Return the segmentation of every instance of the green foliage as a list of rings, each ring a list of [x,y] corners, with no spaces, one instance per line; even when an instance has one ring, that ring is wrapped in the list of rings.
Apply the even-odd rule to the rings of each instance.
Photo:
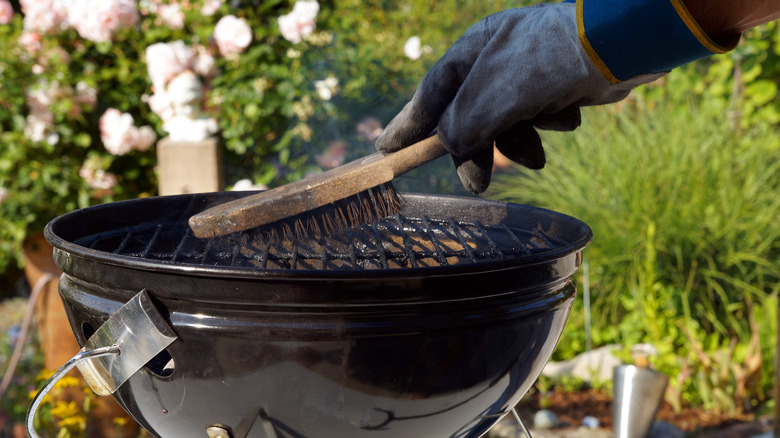
[[[122,156],[111,155],[102,145],[98,119],[110,107],[133,116],[135,126],[153,126],[159,139],[165,135],[160,117],[151,111],[147,101],[154,92],[145,61],[145,49],[154,43],[182,41],[189,46],[200,45],[213,53],[218,74],[207,81],[206,108],[219,124],[218,136],[225,150],[225,182],[227,186],[242,178],[269,185],[285,183],[320,169],[315,158],[333,141],[347,142],[347,160],[373,152],[373,145],[356,132],[356,124],[368,115],[387,122],[406,102],[425,73],[463,31],[483,16],[518,4],[507,0],[481,1],[367,1],[321,2],[315,33],[296,45],[280,36],[278,17],[291,11],[294,0],[227,2],[212,16],[203,16],[200,11],[203,0],[180,2],[185,18],[183,29],[171,29],[152,12],[143,10],[137,25],[118,31],[110,41],[97,43],[84,39],[73,28],[41,36],[39,52],[30,55],[19,42],[23,32],[22,16],[18,11],[10,25],[0,25],[0,181],[0,268],[1,274],[14,259],[21,264],[20,248],[28,232],[40,231],[50,219],[73,209],[104,202],[155,195],[157,183],[155,150],[134,151]],[[220,56],[212,38],[217,20],[230,14],[246,20],[252,30],[252,42],[241,55]],[[49,130],[37,138],[29,133],[30,92],[52,88],[59,90],[48,106],[52,118]],[[413,175],[400,186],[404,188],[432,185],[442,191],[456,187],[450,163],[444,163],[440,173],[447,177],[425,174]],[[79,173],[85,164],[94,172],[116,176],[116,184],[108,188],[91,187]],[[423,44],[431,48],[414,61],[404,56],[403,45],[410,36],[419,36]],[[314,83],[330,77],[338,80],[337,90],[329,101],[319,97]],[[75,91],[79,83],[95,89],[96,102],[81,102]]]
[[[23,422],[29,402],[30,391],[35,390],[37,382],[34,378],[43,367],[43,358],[37,342],[29,342],[22,347],[20,357],[14,375],[0,401],[0,412],[10,418],[11,422]],[[4,300],[2,307],[3,319],[0,323],[0,368],[5,372],[8,368],[20,335],[20,327],[19,323],[22,319],[27,306],[26,300],[20,299]]]
[[[698,80],[688,69],[673,72],[663,82],[636,92],[632,102],[585,111],[582,126],[572,134],[547,133],[544,137],[549,159],[545,170],[531,174],[524,170],[498,179],[489,195],[550,208],[581,218],[593,228],[595,237],[585,256],[590,268],[594,343],[598,345],[619,342],[628,347],[640,342],[652,344],[660,351],[654,366],[673,377],[672,402],[697,404],[735,413],[763,399],[772,381],[772,367],[760,360],[774,356],[776,333],[772,328],[780,279],[780,229],[775,225],[780,213],[780,140],[772,123],[735,124],[718,93],[692,97],[685,90],[694,88]],[[558,357],[570,357],[585,350],[581,308],[575,309],[556,353]]]

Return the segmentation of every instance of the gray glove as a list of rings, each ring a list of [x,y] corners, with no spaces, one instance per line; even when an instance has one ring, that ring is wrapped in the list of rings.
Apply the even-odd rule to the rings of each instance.
[[[443,143],[452,155],[460,179],[466,188],[475,193],[483,192],[490,183],[493,159],[493,144],[509,158],[530,168],[539,169],[545,165],[545,157],[540,138],[535,129],[572,130],[580,125],[580,106],[610,103],[623,99],[634,87],[658,78],[663,74],[641,75],[613,85],[598,71],[581,45],[577,31],[575,4],[569,3],[555,3],[508,10],[487,17],[470,28],[428,72],[412,99],[388,125],[376,143],[377,150],[386,153],[394,152],[427,137],[437,127]]]

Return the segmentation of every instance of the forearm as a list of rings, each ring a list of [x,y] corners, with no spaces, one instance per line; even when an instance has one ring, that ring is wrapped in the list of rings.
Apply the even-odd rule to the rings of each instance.
[[[742,32],[780,17],[780,0],[576,0],[578,9],[578,24],[581,42],[595,64],[606,78],[615,83],[640,74],[667,71],[694,60],[714,54],[728,52],[736,46]]]
[[[709,36],[715,39],[726,37],[743,32],[751,28],[771,21],[780,18],[780,0],[684,0],[685,5],[702,28]]]

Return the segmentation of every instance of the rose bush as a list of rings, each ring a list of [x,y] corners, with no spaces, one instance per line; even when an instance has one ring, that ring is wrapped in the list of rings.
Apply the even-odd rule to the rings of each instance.
[[[155,195],[157,180],[154,141],[167,135],[166,127],[183,92],[171,96],[169,86],[173,78],[195,74],[203,89],[190,94],[202,99],[202,112],[217,121],[217,135],[224,149],[226,187],[245,178],[254,186],[277,185],[373,151],[375,136],[407,100],[426,71],[464,30],[484,15],[518,4],[508,1],[486,2],[446,0],[433,5],[420,0],[410,2],[283,0],[265,1],[183,0],[0,0],[0,204],[0,276],[19,256],[22,242],[29,233],[40,231],[49,220],[68,211],[98,203]],[[412,36],[417,48],[411,60],[403,46]],[[447,176],[432,185],[450,185]],[[450,174],[449,163],[444,163],[445,173]],[[424,185],[432,182],[427,172]]]
[[[13,17],[13,8],[11,4],[6,0],[0,0],[0,24],[9,24]]]

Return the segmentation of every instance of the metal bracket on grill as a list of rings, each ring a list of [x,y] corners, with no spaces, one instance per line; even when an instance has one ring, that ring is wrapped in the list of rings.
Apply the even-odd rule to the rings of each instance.
[[[66,373],[77,366],[91,389],[101,396],[112,394],[126,381],[177,339],[177,335],[167,323],[144,289],[124,305],[101,326],[90,338],[79,352],[58,370],[35,396],[27,412],[27,430],[32,438],[41,438],[34,429],[34,420],[36,412],[43,398]]]

